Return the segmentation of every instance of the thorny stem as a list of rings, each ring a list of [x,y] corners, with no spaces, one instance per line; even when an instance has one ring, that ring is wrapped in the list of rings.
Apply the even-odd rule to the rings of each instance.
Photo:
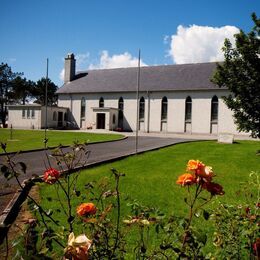
[[[113,256],[118,245],[119,239],[119,230],[120,214],[121,211],[120,206],[120,199],[119,186],[119,182],[120,174],[115,172],[114,173],[116,181],[116,189],[117,205],[117,214],[116,231],[116,238],[115,242],[112,256]]]
[[[65,215],[68,217],[68,213],[67,213],[63,203],[62,202],[60,197],[58,188],[56,188],[60,186],[55,187],[57,186],[54,186],[55,188],[58,199],[61,206]]]
[[[71,215],[72,211],[71,202],[70,185],[70,175],[68,175],[67,178],[67,199],[69,211],[69,218],[68,220],[70,228],[70,232],[74,232],[73,231],[72,218],[71,220],[72,214]]]
[[[45,150],[45,155],[47,159],[49,167],[51,167],[51,165],[49,157],[46,151]],[[45,165],[45,160],[44,163]],[[47,169],[46,165],[45,166]]]
[[[73,226],[71,220],[72,215],[71,214],[72,209],[71,208],[71,203],[70,192],[69,175],[66,177],[68,177],[67,182],[67,191],[61,182],[60,182],[58,178],[57,180],[58,184],[59,184],[63,191],[67,199],[68,207],[69,211],[65,214],[68,216],[68,220],[70,220],[69,223],[70,228],[70,232],[73,232]],[[61,201],[60,202],[61,204]]]
[[[42,214],[43,211],[41,210],[39,210],[40,215],[43,223],[47,230],[48,228],[48,226],[45,220],[43,215]],[[55,238],[52,239],[63,248],[65,248],[64,245],[63,245]]]
[[[105,238],[106,243],[105,244],[107,253],[109,256],[109,238],[108,233],[106,228],[104,228]],[[100,200],[101,206],[102,211],[104,211],[104,204],[102,198],[104,191],[103,193],[103,189],[100,195],[97,199],[97,202],[99,202]]]
[[[203,203],[198,206],[194,211],[195,212],[199,209],[203,207],[205,205],[212,200],[213,196],[211,194],[211,197]]]
[[[188,191],[191,203],[190,206],[189,217],[187,225],[185,229],[183,240],[182,247],[183,248],[186,242],[186,240],[188,233],[192,220],[194,214],[198,208],[195,210],[193,210],[194,207],[197,199],[202,190],[202,188],[201,184],[198,184],[196,188],[195,195],[193,200],[193,202],[191,198],[191,194],[188,186]]]

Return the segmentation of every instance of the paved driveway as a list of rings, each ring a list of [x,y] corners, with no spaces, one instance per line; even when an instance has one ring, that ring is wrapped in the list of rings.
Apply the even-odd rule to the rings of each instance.
[[[89,158],[86,160],[88,165],[107,161],[126,156],[130,155],[135,153],[136,149],[136,140],[134,136],[130,136],[123,140],[105,143],[89,144],[88,149],[90,152]],[[46,151],[36,151],[34,152],[22,153],[16,156],[15,159],[18,162],[23,161],[27,166],[27,175],[21,175],[19,178],[21,182],[26,179],[30,178],[33,174],[42,175],[44,171],[48,165]],[[140,136],[138,139],[138,152],[142,152],[152,150],[178,143],[195,140],[194,139],[176,138],[171,138],[149,137]],[[1,174],[0,179],[0,215],[3,210],[6,206],[10,198],[10,194],[17,188],[15,180],[12,180],[8,182],[5,179]],[[4,156],[0,156],[0,163],[5,160]],[[69,148],[64,149],[68,150]],[[49,154],[48,150],[47,154]]]

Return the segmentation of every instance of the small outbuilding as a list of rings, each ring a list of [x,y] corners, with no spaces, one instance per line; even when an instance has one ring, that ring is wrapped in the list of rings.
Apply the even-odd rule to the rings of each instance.
[[[8,105],[8,127],[18,128],[23,129],[41,129],[45,128],[46,120],[46,107],[38,104],[28,104],[24,105]],[[68,126],[68,108],[52,106],[47,106],[47,128],[63,128]]]

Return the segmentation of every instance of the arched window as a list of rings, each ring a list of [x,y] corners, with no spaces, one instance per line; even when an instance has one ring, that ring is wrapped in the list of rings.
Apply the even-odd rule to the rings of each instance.
[[[57,112],[55,110],[53,113],[53,121],[57,121]]]
[[[116,116],[117,115],[113,114],[112,121],[113,124],[117,123],[116,122]]]
[[[103,97],[100,97],[99,102],[99,107],[102,108],[104,107],[104,101]]]
[[[118,126],[119,128],[123,128],[123,123],[124,111],[123,113],[124,109],[124,101],[122,97],[120,97],[118,103]]]
[[[120,97],[118,103],[118,109],[122,111],[124,110],[124,101],[122,97]]]
[[[167,97],[164,96],[162,99],[161,108],[161,119],[162,121],[166,121],[167,122],[168,102]]]
[[[86,102],[84,97],[82,97],[81,102],[80,118],[80,127],[81,129],[84,125],[83,121],[84,123],[85,121],[85,116],[86,106]]]
[[[218,98],[217,96],[213,96],[213,97],[211,101],[211,122],[217,123],[218,121]]]
[[[189,95],[186,99],[185,106],[185,122],[191,122],[192,116],[192,100],[190,96]]]
[[[82,97],[81,102],[81,119],[85,119],[85,112],[86,102],[84,97]]]
[[[139,103],[139,119],[140,121],[144,121],[145,111],[145,101],[144,97],[141,97]]]

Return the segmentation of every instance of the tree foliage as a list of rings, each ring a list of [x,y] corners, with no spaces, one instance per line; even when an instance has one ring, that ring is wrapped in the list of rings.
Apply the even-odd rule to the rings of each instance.
[[[233,111],[235,122],[237,125],[239,131],[249,132],[251,136],[260,138],[260,20],[253,12],[252,17],[254,24],[254,26],[251,31],[247,34],[240,30],[240,33],[235,35],[235,46],[232,46],[231,42],[226,38],[223,49],[225,59],[223,63],[217,65],[217,69],[213,77],[212,81],[220,87],[227,87],[231,92],[230,96],[224,97],[224,101],[228,107]]]
[[[1,63],[0,66],[0,122],[4,125],[6,125],[7,108],[6,106],[10,104],[21,104],[25,105],[27,103],[31,100],[35,99],[35,103],[42,104],[40,105],[45,105],[45,96],[46,82],[46,78],[42,78],[36,82],[36,83],[32,81],[22,77],[22,73],[14,73],[11,68],[8,64]],[[57,101],[57,96],[55,93],[58,88],[49,78],[47,82],[48,84],[48,105],[56,105]]]
[[[45,105],[45,101],[46,83],[46,77],[45,79],[44,77],[37,81],[32,90],[32,94],[35,99],[36,97],[35,103],[42,104],[40,105]],[[56,105],[57,101],[57,95],[55,94],[58,88],[49,78],[47,81],[48,84],[47,89],[47,95],[48,99],[47,101],[48,105]]]
[[[18,73],[14,73],[11,69],[7,64],[1,63],[0,66],[0,122],[1,120],[3,125],[5,125],[6,121],[7,111],[6,105],[10,104],[12,101],[12,81],[20,74]]]
[[[21,76],[17,76],[12,82],[12,90],[11,94],[14,101],[15,99],[15,103],[23,104],[24,106],[28,101],[29,103],[29,99],[33,97],[32,95],[32,91],[35,86],[35,83],[32,81],[25,78],[22,78]]]

